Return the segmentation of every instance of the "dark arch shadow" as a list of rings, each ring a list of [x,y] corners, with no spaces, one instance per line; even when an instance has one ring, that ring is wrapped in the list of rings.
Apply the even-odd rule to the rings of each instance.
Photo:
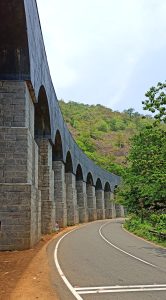
[[[1,0],[0,3],[0,37],[0,78],[10,80],[30,80],[30,66],[28,46],[28,42],[27,29],[25,9],[24,5],[24,1],[18,0],[7,0],[3,1]]]
[[[109,183],[107,181],[105,184],[104,191],[107,192],[111,192],[111,188]]]
[[[76,172],[76,181],[78,181],[83,180],[83,176],[82,169],[80,164],[78,164]]]
[[[100,178],[98,178],[96,182],[96,184],[95,189],[98,190],[102,190],[102,184]]]
[[[68,151],[66,157],[65,169],[65,173],[73,173],[73,167],[72,158],[70,152],[71,151]]]
[[[47,96],[45,90],[46,89],[42,86],[41,86],[39,91],[38,98],[38,102],[39,103],[35,104],[35,125],[34,123],[35,129],[35,138],[42,137],[50,139],[51,137],[51,131],[50,120],[50,116],[48,102]]]
[[[55,138],[55,143],[53,147],[53,161],[61,160],[62,162],[63,158],[63,151],[62,142],[61,135],[59,130],[57,130]]]
[[[86,180],[87,184],[92,185],[94,185],[92,174],[89,172],[87,176],[87,182]]]

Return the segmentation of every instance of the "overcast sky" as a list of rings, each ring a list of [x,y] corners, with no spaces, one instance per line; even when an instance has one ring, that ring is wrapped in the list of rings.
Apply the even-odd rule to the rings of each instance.
[[[70,100],[90,104],[101,104],[116,110],[122,111],[125,109],[133,107],[136,111],[142,112],[142,106],[141,102],[144,98],[145,92],[159,81],[165,81],[166,77],[166,0],[46,0],[37,0],[40,18],[49,65],[52,78],[58,99]]]

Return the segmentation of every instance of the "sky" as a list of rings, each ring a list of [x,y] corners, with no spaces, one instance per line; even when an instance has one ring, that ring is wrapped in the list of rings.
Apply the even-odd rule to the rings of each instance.
[[[100,104],[108,107],[114,110],[123,111],[124,109],[133,108],[138,112],[143,113],[142,106],[142,101],[145,100],[145,93],[150,87],[166,80],[166,0],[46,0],[37,0],[41,24],[47,56],[52,79],[58,99],[62,99],[66,101],[73,101],[88,104]]]

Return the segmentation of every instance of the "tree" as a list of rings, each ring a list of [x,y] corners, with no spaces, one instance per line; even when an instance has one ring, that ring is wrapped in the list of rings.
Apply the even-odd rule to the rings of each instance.
[[[129,109],[122,111],[126,114],[129,115],[130,119],[131,119],[134,114],[134,110],[135,112],[134,108],[129,108]]]
[[[157,87],[151,87],[150,90],[144,95],[149,99],[147,99],[141,103],[145,106],[143,108],[144,110],[148,110],[151,112],[155,114],[154,117],[156,120],[166,123],[166,96],[165,92],[166,88],[166,83],[162,83],[160,81],[157,85]]]
[[[166,140],[166,131],[163,127],[159,126],[149,126],[133,137],[131,144],[131,149],[128,158],[129,165],[126,170],[123,179],[123,183],[118,194],[118,197],[123,204],[128,208],[128,211],[134,212],[138,214],[148,209],[157,210],[166,207]]]

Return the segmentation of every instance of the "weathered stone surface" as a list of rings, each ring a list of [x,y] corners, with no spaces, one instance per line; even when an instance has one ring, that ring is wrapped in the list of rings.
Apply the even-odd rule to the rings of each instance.
[[[119,204],[115,204],[116,213],[116,217],[124,217],[124,210],[123,206]]]
[[[63,162],[61,161],[53,161],[54,179],[54,191],[55,207],[55,211],[56,211],[55,215],[56,223],[60,224],[59,225],[59,227],[63,227],[67,226],[67,213],[66,196],[66,192],[65,173],[65,166]]]
[[[84,181],[80,180],[78,181],[76,181],[77,198],[77,202],[79,215],[79,222],[82,223],[87,222],[88,220],[88,213],[87,200],[86,187],[86,183]]]
[[[8,184],[0,184],[0,217],[1,225],[0,246],[0,250],[16,250],[27,249],[34,245],[37,241],[40,234],[40,225],[38,229],[38,221],[40,224],[40,194],[37,189],[28,184]]]
[[[110,191],[105,191],[104,193],[105,209],[105,218],[107,219],[114,218],[116,217],[116,213],[114,200],[113,193]]]
[[[87,198],[88,214],[88,221],[92,221],[97,220],[96,204],[95,187],[89,184],[86,185]]]
[[[97,218],[98,220],[103,219],[105,219],[105,210],[104,195],[104,190],[96,190],[95,194],[96,196],[96,202]]]
[[[66,187],[66,194],[67,212],[67,225],[71,226],[79,223],[79,218],[77,202],[76,182],[76,178],[74,174],[70,173],[66,173],[65,175]]]

